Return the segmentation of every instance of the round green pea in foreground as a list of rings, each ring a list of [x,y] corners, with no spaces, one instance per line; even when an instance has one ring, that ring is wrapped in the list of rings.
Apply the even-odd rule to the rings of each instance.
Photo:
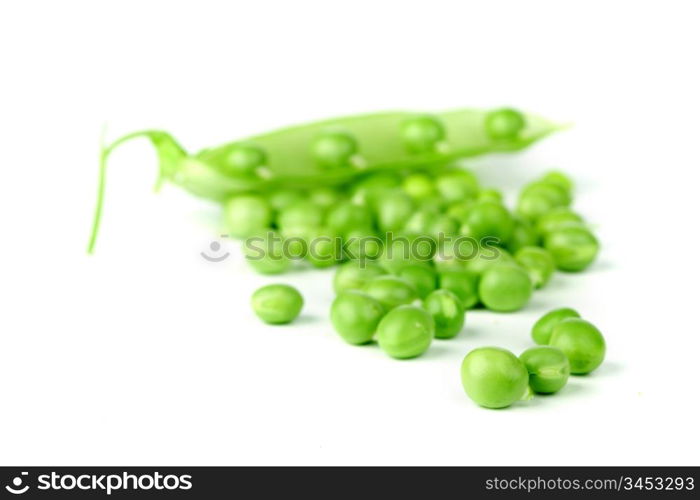
[[[570,372],[570,366],[568,358],[560,349],[549,346],[540,346],[530,348],[523,352],[520,357],[529,373],[529,384],[533,391],[537,393],[548,394],[555,393],[565,386],[568,380]]]
[[[356,140],[350,134],[339,131],[331,131],[319,136],[312,144],[311,151],[317,162],[321,165],[329,168],[340,167],[349,164],[351,158],[356,152],[358,148]]]
[[[387,274],[385,270],[380,266],[369,262],[362,264],[358,262],[353,261],[342,264],[338,268],[333,279],[333,286],[336,293],[351,289],[359,290],[363,288],[365,284],[378,276]]]
[[[605,356],[606,348],[605,341],[600,331],[592,324],[580,318],[571,318],[558,323],[554,328],[549,342],[549,346],[560,348],[569,360],[572,374],[586,374],[596,369],[602,363]]]
[[[229,234],[235,237],[241,238],[245,238],[261,232],[270,227],[272,220],[272,209],[266,200],[260,196],[252,195],[242,195],[229,199],[224,206],[224,220],[226,228]]]
[[[424,153],[434,151],[438,143],[445,138],[445,131],[441,122],[436,118],[429,116],[420,116],[405,121],[401,126],[400,132],[402,140],[408,150],[417,153]]]
[[[558,269],[565,271],[575,272],[582,271],[594,261],[599,251],[599,243],[593,234],[587,228],[576,226],[568,226],[552,231],[545,236],[544,246],[552,255]]]
[[[465,317],[464,306],[456,295],[448,290],[435,290],[426,297],[423,303],[423,308],[432,315],[435,325],[435,338],[446,339],[452,338],[457,335],[464,325]]]
[[[253,174],[258,167],[264,166],[267,160],[264,150],[256,146],[247,144],[239,144],[232,147],[226,158],[225,165],[229,172],[235,174]]]
[[[555,263],[550,253],[546,250],[540,247],[534,246],[527,246],[520,249],[516,252],[515,257],[516,262],[526,269],[529,274],[534,287],[540,288],[547,284],[555,269]]]
[[[377,276],[365,284],[363,291],[379,301],[388,310],[400,305],[411,303],[418,298],[416,289],[407,281],[401,278],[394,276]]]
[[[528,272],[518,266],[510,264],[497,264],[488,268],[483,274],[479,283],[479,296],[483,304],[489,309],[501,312],[507,312],[519,310],[526,305],[532,295],[532,285]]]
[[[439,287],[452,292],[457,296],[465,309],[473,308],[479,302],[478,287],[478,276],[471,271],[458,269],[450,269],[439,272]]]
[[[383,317],[378,326],[376,337],[380,347],[390,356],[399,359],[407,359],[421,355],[428,349],[434,336],[435,330],[434,320],[428,312],[421,308],[408,305],[403,305],[391,310]]]
[[[423,299],[435,289],[437,284],[437,277],[433,268],[429,266],[420,264],[413,264],[403,267],[398,271],[397,276],[407,281],[414,286],[419,298]]]
[[[349,290],[339,294],[332,304],[330,316],[332,325],[342,338],[350,344],[359,345],[367,343],[371,341],[379,323],[385,312],[384,307],[375,299],[361,292],[354,290]]]
[[[525,120],[523,115],[519,111],[508,108],[504,108],[490,112],[486,117],[485,128],[487,133],[491,138],[504,140],[515,139],[525,126]]]
[[[303,298],[299,292],[294,288],[285,284],[272,284],[260,288],[253,293],[251,301],[253,310],[258,317],[265,322],[271,324],[284,324],[293,321],[299,314],[303,306]]]
[[[560,308],[548,312],[539,319],[533,326],[531,334],[535,343],[541,345],[548,345],[554,327],[563,320],[570,318],[579,318],[580,316],[576,310],[569,308]]]
[[[466,393],[472,400],[481,406],[489,408],[504,408],[529,395],[529,374],[522,361],[511,352],[501,348],[493,347],[481,347],[473,350],[465,356],[461,366],[461,380]]]

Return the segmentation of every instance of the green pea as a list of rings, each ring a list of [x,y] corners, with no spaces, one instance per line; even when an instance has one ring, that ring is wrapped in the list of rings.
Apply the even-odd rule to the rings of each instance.
[[[437,277],[433,268],[427,265],[414,264],[403,267],[399,270],[397,276],[412,284],[416,290],[419,298],[423,299],[435,289],[437,284]]]
[[[416,290],[409,282],[404,279],[393,276],[377,276],[365,284],[363,288],[364,292],[376,299],[388,310],[400,305],[411,303],[418,298]]]
[[[413,213],[407,221],[403,229],[403,233],[411,235],[426,235],[437,239],[440,234],[449,236],[457,234],[459,227],[458,221],[448,215],[437,213],[429,209],[423,209]]]
[[[574,187],[574,183],[570,177],[562,172],[558,171],[550,171],[544,175],[541,179],[544,182],[548,183],[555,184],[564,189],[567,193],[572,194]]]
[[[471,209],[464,220],[460,233],[463,235],[472,237],[478,240],[491,236],[497,239],[497,243],[501,244],[509,240],[513,232],[514,222],[510,213],[501,203],[492,201],[479,201]]]
[[[230,199],[224,204],[224,217],[225,225],[229,234],[235,237],[244,238],[260,233],[269,228],[272,222],[272,209],[265,199],[256,195],[241,195]]]
[[[425,153],[434,151],[440,141],[444,140],[445,136],[445,131],[441,122],[435,118],[430,116],[420,116],[405,121],[401,126],[400,134],[403,142],[409,151],[417,153]]]
[[[285,284],[275,284],[265,286],[256,290],[252,296],[252,307],[256,315],[265,322],[271,324],[282,324],[289,323],[295,319],[299,314],[303,306],[303,298],[299,292],[294,288]]]
[[[414,212],[414,205],[412,199],[402,191],[392,191],[374,203],[377,217],[377,224],[380,230],[386,232],[393,231],[395,232],[401,230],[409,217]]]
[[[479,250],[478,245],[475,240],[468,238],[460,238],[452,241],[445,241],[437,251],[433,258],[433,262],[435,266],[440,272],[450,270],[464,270],[469,262],[479,254]]]
[[[319,268],[325,268],[330,267],[339,263],[341,259],[339,241],[336,234],[330,229],[323,227],[317,228],[309,228],[305,235],[308,246],[307,260],[313,266]]]
[[[426,297],[423,303],[424,309],[430,313],[435,323],[435,338],[447,339],[452,338],[457,335],[464,325],[465,317],[464,307],[462,303],[456,295],[448,290],[443,289],[439,290],[435,290]]]
[[[247,144],[240,144],[232,147],[226,157],[224,163],[226,171],[232,174],[238,174],[249,175],[255,173],[256,169],[264,165],[267,161],[265,151],[256,146]]]
[[[478,405],[488,408],[505,408],[519,400],[524,399],[529,395],[529,377],[528,372],[521,360],[512,353],[504,349],[496,347],[482,347],[473,350],[465,356],[461,366],[461,379],[466,394]]]
[[[344,166],[350,163],[351,157],[356,153],[358,148],[356,140],[349,133],[338,131],[329,131],[316,138],[312,145],[312,154],[316,161],[323,167],[334,168]]]
[[[421,235],[428,234],[433,223],[436,218],[436,213],[431,210],[418,210],[411,215],[406,222],[403,228],[403,233],[411,235]]]
[[[242,144],[237,140],[190,155],[171,134],[161,130],[148,130],[131,133],[117,139],[104,147],[100,156],[98,194],[88,248],[91,253],[94,249],[103,208],[107,165],[111,154],[123,144],[137,138],[147,138],[155,148],[160,164],[160,180],[173,183],[198,196],[220,201],[240,189],[261,193],[280,185],[310,187],[352,182],[369,172],[381,170],[392,174],[426,168],[428,163],[436,168],[458,159],[507,150],[512,151],[522,149],[560,129],[557,125],[535,115],[527,116],[529,126],[520,131],[516,140],[504,145],[498,141],[485,141],[484,123],[486,112],[478,109],[459,109],[437,114],[428,120],[421,117],[421,125],[414,127],[415,114],[403,112],[385,112],[342,117],[289,127],[255,136],[246,140],[246,144],[254,145],[269,154],[263,170],[256,175],[230,173],[226,171],[227,156]],[[433,144],[433,150],[425,154],[415,154],[399,143],[403,137],[411,147],[425,148]],[[491,124],[487,128],[498,136],[503,134],[501,126]],[[244,170],[255,164],[247,159],[243,163]],[[400,126],[409,123],[405,130],[403,136]],[[346,165],[353,168],[331,169]],[[356,151],[367,153],[360,157]],[[489,122],[495,121],[491,113]]]
[[[348,201],[339,203],[327,213],[326,225],[339,235],[345,235],[352,231],[360,230],[366,232],[370,232],[372,227],[373,219],[372,213],[366,206]]]
[[[490,267],[483,273],[479,282],[479,296],[482,303],[489,309],[501,312],[509,312],[519,310],[527,304],[532,294],[532,284],[528,273],[520,267],[512,264],[498,264]]]
[[[381,320],[378,326],[376,337],[380,347],[384,351],[390,356],[399,359],[406,359],[416,357],[422,354],[429,348],[435,333],[435,327],[433,317],[426,311],[418,307],[407,305],[402,305],[388,312]]]
[[[323,221],[323,211],[309,200],[301,200],[291,204],[278,213],[277,218],[277,225],[285,236],[297,236],[311,228],[317,227],[321,225]]]
[[[419,238],[402,237],[387,241],[382,251],[377,260],[377,262],[391,274],[397,274],[405,266],[414,264],[427,265],[432,258],[435,252],[435,242],[429,238]]]
[[[476,253],[469,258],[466,263],[466,269],[479,276],[480,276],[489,268],[497,264],[511,264],[515,262],[511,254],[505,249],[489,244],[476,247]]]
[[[507,243],[507,249],[511,252],[516,252],[521,248],[527,246],[537,246],[540,242],[538,233],[530,222],[517,215],[514,219],[514,224],[513,231],[510,238]]]
[[[526,123],[523,114],[516,110],[508,108],[504,108],[487,113],[486,117],[485,126],[486,132],[491,138],[499,140],[510,140],[515,139],[524,128]]]
[[[356,260],[360,260],[375,259],[381,255],[383,247],[383,243],[381,239],[369,233],[365,230],[358,229],[349,231],[345,237],[347,244],[345,249],[347,250],[347,257]]]
[[[438,191],[443,198],[448,202],[455,202],[472,199],[476,199],[479,189],[478,182],[474,174],[466,170],[451,170],[440,174],[436,177],[435,184]]]
[[[478,194],[477,201],[490,201],[499,203],[503,203],[503,196],[501,192],[496,189],[492,188],[482,188]]]
[[[531,334],[535,343],[541,345],[548,345],[552,334],[553,328],[562,321],[569,318],[579,318],[580,316],[576,310],[569,308],[560,308],[548,312],[539,319],[533,326]]]
[[[447,207],[446,214],[451,217],[463,223],[466,219],[471,210],[475,205],[477,201],[470,199],[469,200],[457,201],[452,203]]]
[[[435,195],[436,192],[434,183],[431,177],[424,173],[417,172],[407,175],[404,179],[401,186],[405,193],[414,199],[421,200]]]
[[[552,231],[545,236],[544,246],[551,254],[559,270],[574,272],[581,271],[590,265],[595,259],[599,250],[599,243],[593,234],[587,229],[583,227],[573,226],[568,226]]]
[[[274,210],[278,212],[283,210],[295,203],[304,200],[303,195],[300,191],[289,189],[279,189],[272,192],[268,197],[268,202]]]
[[[289,269],[291,265],[291,261],[284,251],[284,243],[281,237],[272,231],[268,231],[260,235],[249,238],[243,244],[245,258],[251,267],[261,274],[279,274],[283,273]]]
[[[440,237],[440,235],[449,236],[453,236],[458,234],[460,226],[459,222],[454,218],[444,214],[438,214],[432,222],[432,223],[427,234],[436,238]]]
[[[550,253],[546,250],[540,247],[534,246],[529,246],[520,248],[514,257],[516,262],[526,269],[530,276],[532,283],[535,288],[540,288],[547,284],[553,273],[555,268],[555,263]]]
[[[381,172],[368,175],[354,183],[350,190],[352,201],[357,204],[367,204],[372,205],[376,199],[380,197],[385,192],[391,189],[398,188],[401,183],[401,177],[394,173],[388,172]]]
[[[378,265],[373,263],[365,263],[362,265],[356,262],[352,261],[343,264],[338,267],[333,279],[333,289],[337,293],[348,290],[358,290],[363,289],[364,285],[376,277],[381,275],[385,275],[386,271]]]
[[[569,205],[571,201],[569,194],[562,188],[555,184],[541,182],[537,182],[529,185],[522,191],[519,197],[517,207],[517,212],[522,216],[531,220],[535,220],[555,208]]]
[[[577,214],[567,207],[557,207],[539,217],[536,224],[536,228],[539,234],[545,235],[558,229],[571,226],[583,226],[583,220],[581,216]]]
[[[308,194],[310,201],[323,209],[327,209],[337,204],[341,199],[341,194],[335,189],[328,187],[320,187],[310,190]]]
[[[530,348],[523,352],[520,357],[526,368],[529,374],[529,384],[533,391],[537,393],[550,394],[558,391],[565,386],[568,380],[570,372],[570,366],[568,358],[560,349],[549,346],[539,346]]]
[[[436,195],[424,198],[418,200],[418,205],[419,210],[423,210],[437,214],[443,212],[447,204],[439,195]]]
[[[359,345],[367,343],[371,341],[377,329],[379,323],[385,312],[384,307],[375,299],[368,295],[355,290],[348,290],[339,294],[332,303],[330,316],[332,325],[342,338],[350,344]]]
[[[465,309],[473,308],[479,302],[478,287],[478,276],[470,271],[454,269],[452,270],[445,270],[439,273],[439,287],[455,294],[459,299]]]
[[[592,324],[580,318],[569,318],[557,324],[553,331],[548,345],[561,349],[569,360],[572,374],[586,374],[591,372],[601,365],[605,356],[606,348],[605,341],[600,331]]]

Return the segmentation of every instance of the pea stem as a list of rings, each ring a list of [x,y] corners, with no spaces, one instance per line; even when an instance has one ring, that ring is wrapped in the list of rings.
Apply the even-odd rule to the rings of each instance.
[[[107,162],[109,156],[118,146],[134,138],[143,137],[148,138],[156,149],[159,157],[159,173],[154,190],[158,191],[164,179],[171,175],[175,168],[175,162],[187,154],[168,132],[156,130],[147,130],[134,132],[121,137],[108,146],[105,145],[106,127],[103,127],[100,140],[100,154],[97,196],[91,232],[87,249],[87,254],[93,254],[101,222],[105,195]]]

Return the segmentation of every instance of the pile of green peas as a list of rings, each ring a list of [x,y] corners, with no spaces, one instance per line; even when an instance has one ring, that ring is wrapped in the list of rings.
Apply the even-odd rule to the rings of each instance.
[[[561,308],[550,311],[539,319],[532,328],[532,338],[538,345],[525,350],[519,357],[507,350],[497,347],[483,347],[475,349],[466,355],[461,366],[462,384],[467,395],[478,405],[488,408],[505,408],[520,400],[530,399],[533,393],[542,394],[554,394],[566,385],[570,375],[586,375],[601,365],[605,356],[606,346],[603,335],[593,324],[582,319],[576,310],[569,308]]]
[[[377,345],[389,356],[398,359],[415,358],[427,352],[434,339],[451,339],[463,331],[467,310],[481,307],[498,312],[514,312],[526,306],[534,291],[547,285],[555,271],[576,272],[586,269],[597,257],[600,245],[582,217],[572,209],[573,182],[563,172],[550,172],[521,189],[514,211],[507,208],[500,190],[482,186],[473,172],[459,168],[428,169],[405,172],[374,172],[341,187],[316,187],[308,189],[278,189],[266,194],[250,194],[234,197],[225,204],[225,221],[231,235],[246,239],[245,252],[249,264],[261,274],[278,275],[298,267],[337,267],[332,281],[336,295],[330,309],[331,325],[342,339],[352,345]],[[533,327],[533,338],[538,345],[517,356],[502,348],[484,347],[472,351],[462,361],[462,381],[467,395],[484,408],[502,408],[534,393],[554,393],[564,387],[570,374],[589,373],[602,362],[605,346],[601,333],[568,308],[550,312]],[[297,317],[304,301],[298,291],[286,285],[272,285],[258,290],[253,298],[253,309],[262,320],[271,324],[289,323]],[[330,165],[335,151],[330,142],[317,146]],[[421,147],[419,123],[406,132]],[[262,256],[247,244],[254,238],[266,249]],[[346,157],[354,152],[351,143],[340,149]],[[312,241],[317,247],[310,253]]]
[[[301,237],[296,241],[302,245],[310,238],[326,235],[328,239],[358,236],[371,239],[363,241],[362,250],[348,255],[337,254],[337,247],[324,240],[318,253],[305,259],[311,266],[324,267],[339,264],[332,281],[337,295],[331,307],[331,323],[342,339],[355,346],[375,342],[390,356],[401,359],[419,356],[428,349],[433,338],[447,339],[458,335],[465,323],[465,310],[481,306],[497,312],[517,311],[526,305],[535,289],[546,286],[556,268],[569,271],[580,270],[590,264],[597,254],[598,244],[579,216],[570,209],[572,181],[560,172],[551,172],[522,189],[515,213],[505,207],[501,193],[495,189],[482,187],[472,172],[460,169],[450,169],[436,175],[413,171],[402,175],[385,173],[369,175],[344,188],[318,188],[305,192],[285,190],[271,193],[267,200],[260,195],[240,197],[230,201],[229,224],[238,226],[240,236],[266,233],[266,243],[276,230],[281,236],[262,259],[248,261],[261,273],[274,274],[286,271],[295,263],[282,249],[284,238]],[[440,234],[456,238],[467,236],[459,253],[454,247],[437,248]],[[566,238],[569,231],[585,234],[590,238]],[[413,244],[425,236],[423,252]],[[388,233],[399,235],[404,239],[389,239]],[[482,243],[492,238],[491,246]]]

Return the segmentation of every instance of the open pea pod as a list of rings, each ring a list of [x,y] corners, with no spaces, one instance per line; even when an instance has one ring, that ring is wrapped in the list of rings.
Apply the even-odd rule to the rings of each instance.
[[[221,201],[240,192],[263,192],[280,186],[305,188],[343,184],[362,174],[384,170],[409,170],[414,168],[439,167],[459,159],[488,153],[520,150],[562,127],[535,115],[524,115],[512,109],[489,110],[461,109],[429,115],[406,112],[386,112],[345,117],[291,127],[206,149],[192,155],[188,154],[168,132],[149,130],[128,134],[102,149],[97,203],[88,252],[92,252],[96,241],[103,203],[107,159],[114,149],[129,140],[139,137],[149,138],[159,157],[159,183],[169,181],[182,187],[195,195]]]

